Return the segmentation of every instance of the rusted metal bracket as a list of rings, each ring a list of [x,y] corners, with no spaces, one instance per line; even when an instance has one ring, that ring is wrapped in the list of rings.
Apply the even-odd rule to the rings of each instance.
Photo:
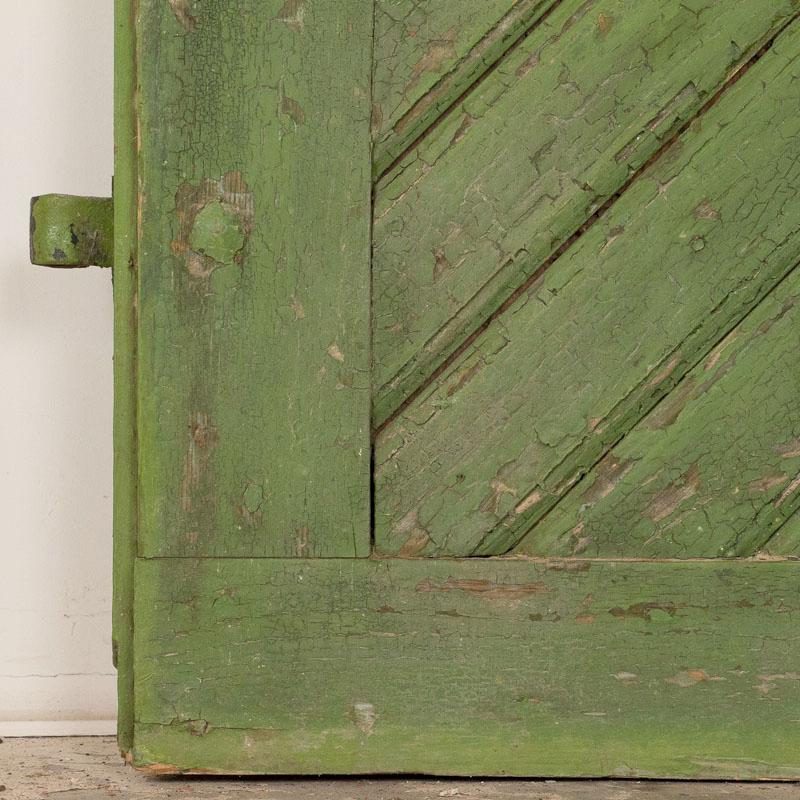
[[[112,267],[114,235],[113,222],[113,198],[86,197],[55,194],[50,194],[31,198],[30,237],[31,262],[36,265],[63,268],[79,268],[91,266]]]

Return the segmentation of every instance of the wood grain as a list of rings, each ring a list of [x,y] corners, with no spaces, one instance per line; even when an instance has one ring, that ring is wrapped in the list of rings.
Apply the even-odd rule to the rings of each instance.
[[[492,560],[199,560],[140,561],[137,567],[135,765],[164,772],[197,769],[226,772],[331,773],[425,773],[429,774],[793,778],[800,776],[796,722],[800,683],[795,656],[800,595],[797,564],[782,562],[589,563]]]
[[[374,339],[374,423],[379,427],[477,328],[568,239],[705,103],[718,87],[798,10],[790,0],[737,3],[643,3],[632,0],[566,0],[423,140],[376,186],[373,271]]]
[[[800,356],[797,333],[800,328],[800,268],[796,270],[774,291],[701,362],[552,509],[525,537],[514,551],[531,555],[552,555],[672,557],[726,557],[755,555],[800,505],[800,416],[794,411],[800,391]]]
[[[151,555],[357,556],[369,549],[369,312],[370,150],[369,127],[372,19],[371,0],[312,3],[259,0],[195,3],[142,0],[139,5],[140,245],[139,272],[139,340],[140,552]]]
[[[621,200],[479,337],[438,380],[380,434],[376,444],[376,545],[379,552],[409,555],[497,554],[507,552],[532,525],[700,360],[790,271],[800,258],[800,162],[796,148],[800,124],[792,109],[796,98],[800,33],[793,25],[752,69],[625,193]]]

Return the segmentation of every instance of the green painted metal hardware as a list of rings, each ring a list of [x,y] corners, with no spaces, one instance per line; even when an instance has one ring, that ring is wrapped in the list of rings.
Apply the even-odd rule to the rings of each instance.
[[[87,197],[57,194],[48,194],[32,198],[30,218],[30,242],[31,262],[36,265],[60,268],[82,268],[90,266],[111,267],[113,263],[114,233],[112,198]]]

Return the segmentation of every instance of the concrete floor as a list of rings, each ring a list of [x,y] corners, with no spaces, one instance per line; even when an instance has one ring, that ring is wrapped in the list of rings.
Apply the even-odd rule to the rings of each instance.
[[[112,737],[77,737],[73,738],[32,738],[6,739],[0,743],[0,800],[106,800],[111,797],[129,800],[155,800],[159,798],[225,800],[384,800],[438,800],[443,797],[461,800],[800,800],[800,784],[765,784],[640,782],[628,781],[522,781],[403,779],[318,779],[314,780],[256,779],[186,779],[146,777],[123,765]]]

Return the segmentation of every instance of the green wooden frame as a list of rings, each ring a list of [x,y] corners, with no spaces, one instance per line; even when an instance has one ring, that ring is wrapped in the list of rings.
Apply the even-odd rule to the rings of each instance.
[[[152,513],[143,538],[139,413],[142,404],[139,247],[142,239],[141,154],[137,113],[141,59],[136,36],[138,14],[156,0],[116,0],[116,156],[114,190],[115,417],[114,649],[119,678],[119,744],[131,764],[153,773],[418,773],[480,775],[597,776],[797,780],[800,776],[800,674],[797,667],[800,564],[783,559],[678,560],[509,558],[379,559],[370,555],[369,522],[361,507],[359,537],[348,559],[334,549],[318,559],[297,558],[285,542],[259,559],[244,550],[223,558],[212,552],[184,550],[156,538]],[[508,36],[517,38],[550,4],[528,1]],[[414,141],[406,132],[403,139],[381,148],[381,172]],[[162,0],[186,31],[194,24],[187,1]],[[508,39],[494,33],[487,45],[485,69]],[[281,112],[296,123],[303,111],[282,93]],[[468,61],[453,86],[476,79],[475,63]],[[234,260],[241,242],[236,238],[220,258]],[[366,456],[346,479],[363,480]],[[417,127],[430,124],[430,109],[421,107]],[[338,541],[350,543],[353,533],[342,523]],[[287,20],[296,19],[296,2],[285,3]],[[339,347],[331,352],[332,362],[341,363]]]
[[[158,559],[137,562],[135,656],[136,720],[132,759],[139,766],[158,773],[195,772],[307,774],[424,773],[444,775],[593,776],[796,780],[800,775],[796,734],[800,675],[796,672],[796,618],[800,604],[798,565],[784,562],[591,563],[490,560],[326,560]]]
[[[112,628],[114,659],[118,675],[118,741],[123,753],[130,752],[133,743],[134,715],[133,633],[134,629],[134,574],[137,551],[138,507],[136,414],[136,335],[137,195],[138,170],[135,105],[136,87],[135,0],[115,0],[115,156],[113,197],[115,235],[113,285],[114,315],[114,513],[114,560]]]

